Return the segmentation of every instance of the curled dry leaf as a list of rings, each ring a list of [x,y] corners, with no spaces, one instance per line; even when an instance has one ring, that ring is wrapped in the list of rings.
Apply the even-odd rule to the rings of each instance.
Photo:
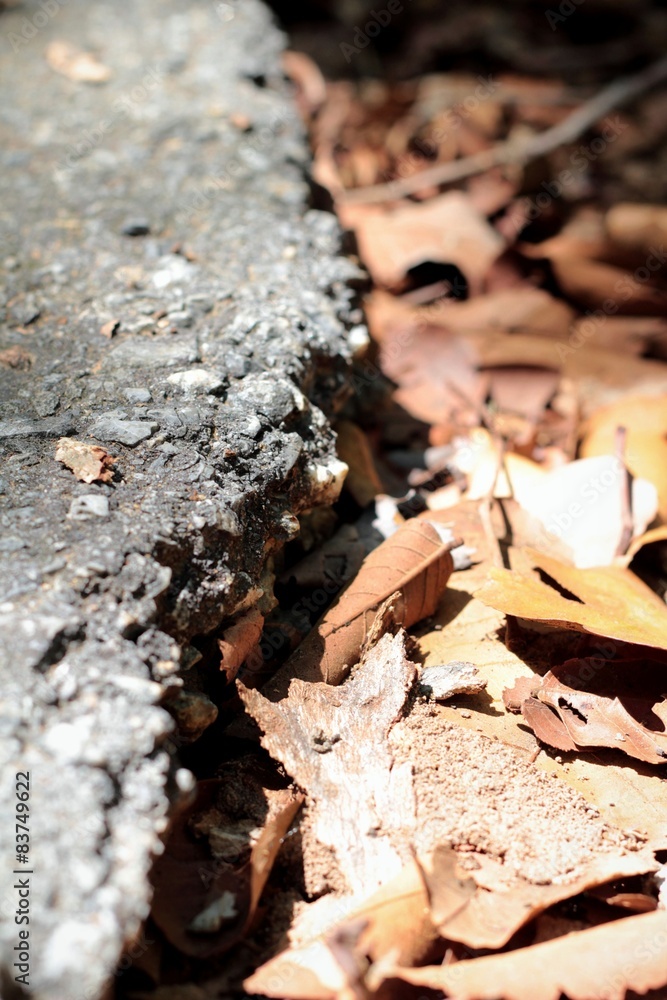
[[[242,664],[253,652],[257,647],[261,639],[264,622],[264,618],[260,611],[255,608],[244,614],[228,628],[224,632],[218,643],[221,655],[220,670],[225,673],[227,681],[231,682],[236,676]]]
[[[613,566],[584,569],[568,566],[552,558],[529,549],[525,552],[534,565],[575,596],[578,600],[567,598],[557,590],[533,576],[505,569],[492,568],[487,581],[475,596],[484,603],[506,614],[635,644],[667,650],[667,606],[636,575],[623,567]]]
[[[442,844],[424,864],[424,877],[428,888],[432,921],[443,937],[476,949],[503,947],[516,932],[535,916],[556,903],[574,896],[590,888],[618,878],[641,874],[658,869],[652,853],[645,851],[623,855],[602,855],[592,858],[584,873],[576,877],[542,885],[515,878],[510,886],[504,885],[494,886],[494,865],[488,858],[478,871],[467,873],[458,868],[459,855],[447,846]]]
[[[344,487],[361,507],[367,507],[380,494],[384,493],[384,487],[375,466],[371,449],[366,435],[358,425],[348,420],[341,420],[336,424],[337,440],[336,444],[338,457],[349,467]]]
[[[302,802],[302,797],[287,789],[273,792],[267,822],[250,850],[250,860],[238,870],[224,858],[214,859],[207,842],[203,837],[195,838],[190,828],[190,821],[197,815],[212,807],[221,784],[218,779],[200,782],[195,800],[177,819],[163,854],[156,859],[152,875],[154,889],[152,917],[171,944],[187,955],[202,958],[220,954],[234,945],[245,934],[254,916],[258,902],[283,839]]]
[[[570,688],[550,671],[544,677],[532,696],[522,703],[521,712],[539,739],[560,749],[573,750],[591,747],[609,747],[620,750],[632,757],[653,764],[667,764],[667,735],[649,730],[635,719],[624,706],[620,699]],[[541,706],[549,706],[546,715]]]
[[[76,82],[103,83],[110,79],[112,75],[111,69],[99,61],[93,54],[79,49],[67,41],[59,40],[53,40],[48,45],[45,53],[47,62],[52,69],[71,80]]]
[[[557,1000],[563,993],[572,1000],[623,1000],[628,989],[643,994],[652,989],[658,989],[667,983],[667,912],[658,911],[626,918],[529,947],[501,954],[457,962],[450,965],[410,969],[398,967],[386,970],[386,978],[396,976],[411,984],[444,992],[457,1000],[496,1000],[501,996],[506,1000]]]
[[[81,442],[71,438],[61,438],[58,442],[55,455],[56,460],[61,462],[71,470],[80,481],[87,483],[91,483],[96,481],[107,482],[111,480],[113,476],[112,466],[116,460],[102,447]]]
[[[330,684],[338,684],[357,661],[368,632],[382,603],[396,591],[400,594],[395,606],[397,623],[407,628],[434,612],[453,569],[451,549],[455,543],[450,532],[427,521],[413,519],[405,523],[365,559],[358,574],[266,687],[265,694],[274,699],[286,693],[291,679],[323,680]]]

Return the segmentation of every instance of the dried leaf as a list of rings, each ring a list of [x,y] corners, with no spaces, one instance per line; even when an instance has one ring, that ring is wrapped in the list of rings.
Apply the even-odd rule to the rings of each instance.
[[[574,344],[582,344],[594,334],[597,343],[602,344],[608,349],[616,352],[638,356],[646,355],[649,348],[653,348],[651,356],[664,358],[667,347],[667,320],[658,317],[610,316],[596,313],[593,317],[586,315],[572,322],[570,333]]]
[[[504,569],[491,569],[487,582],[476,595],[481,601],[509,615],[644,646],[667,649],[667,607],[638,577],[623,567],[613,566],[585,569],[570,567],[532,550],[527,550],[527,555],[535,565],[555,580],[558,585],[576,596],[578,601],[563,596],[556,590],[532,576]]]
[[[657,911],[626,918],[529,947],[501,954],[457,962],[450,965],[408,969],[399,967],[386,971],[387,978],[394,975],[414,985],[443,991],[455,1000],[496,1000],[501,996],[506,1000],[557,1000],[564,993],[572,1000],[622,1000],[629,989],[641,994],[662,987],[667,981],[667,912]]]
[[[648,252],[655,246],[664,242],[667,237],[667,207],[652,204],[622,203],[613,206],[607,213],[605,217],[606,230],[612,240],[624,247],[644,253]]]
[[[222,953],[234,945],[246,932],[253,918],[258,902],[283,838],[302,802],[302,797],[287,789],[274,793],[267,822],[251,849],[249,862],[239,872],[223,860],[215,860],[205,839],[195,839],[188,825],[195,815],[211,808],[221,784],[218,780],[200,782],[195,802],[179,816],[163,854],[156,859],[152,875],[154,890],[151,916],[170,942],[186,955],[203,958]]]
[[[589,419],[584,429],[581,451],[583,457],[606,455],[614,453],[616,432],[618,427],[626,428],[625,461],[633,475],[653,482],[658,492],[660,515],[667,521],[667,394],[654,397],[640,396],[626,397],[595,412]]]
[[[452,723],[474,730],[521,750],[533,759],[537,768],[552,774],[576,790],[598,809],[608,823],[626,829],[640,829],[657,848],[667,848],[667,784],[655,767],[638,761],[629,766],[627,756],[607,752],[604,760],[595,754],[570,754],[559,760],[553,754],[540,752],[540,745],[520,715],[508,714],[502,697],[520,678],[527,686],[514,710],[519,712],[521,704],[541,681],[540,676],[527,676],[527,664],[500,638],[507,635],[504,615],[473,597],[487,577],[490,564],[489,541],[482,528],[477,504],[465,502],[445,512],[454,530],[476,549],[478,562],[465,572],[454,574],[434,618],[434,629],[420,634],[419,643],[427,665],[452,658],[473,661],[488,682],[484,698],[457,699],[456,707],[440,703],[432,709],[443,724]],[[606,686],[615,661],[615,644],[592,636],[588,642],[595,674]],[[547,663],[560,655],[563,660],[572,655],[570,645],[560,654],[556,640],[583,642],[583,636],[570,632],[556,633],[551,630],[545,638],[548,642]],[[616,676],[638,675],[636,670],[625,671],[620,664]],[[535,633],[528,632],[531,649],[535,646]],[[566,683],[576,684],[564,675]]]
[[[453,264],[461,270],[472,289],[479,290],[490,265],[502,250],[503,241],[497,231],[474,209],[465,193],[454,191],[438,196],[423,204],[405,203],[391,210],[369,206],[345,206],[346,223],[356,230],[361,256],[377,284],[386,287],[399,286],[410,268],[425,261]]]
[[[110,79],[113,72],[96,58],[92,53],[86,52],[66,41],[60,40],[53,40],[48,45],[45,53],[47,62],[52,69],[71,80],[77,82],[102,83]]]
[[[619,699],[577,690],[567,686],[549,670],[533,697],[554,711],[562,723],[573,745],[569,747],[557,745],[561,749],[580,749],[588,747],[611,747],[622,751],[632,757],[654,764],[667,764],[667,736],[647,729],[632,717]],[[528,701],[522,705],[522,713],[540,740],[551,744],[549,724],[544,714],[526,713],[526,708],[532,704]],[[552,719],[556,718],[549,709]]]
[[[289,948],[259,968],[244,984],[245,991],[288,1000],[303,998],[337,998],[342,974],[333,961],[329,943],[334,935],[347,938],[359,963],[359,984],[368,958],[377,963],[389,954],[394,961],[413,964],[423,958],[437,934],[430,919],[427,892],[420,866],[413,860],[394,878],[358,906],[352,908],[348,916],[324,928],[317,937],[302,939],[296,926],[297,941]]]
[[[508,942],[515,932],[535,916],[556,903],[574,896],[590,888],[615,879],[654,871],[658,867],[650,850],[621,856],[601,855],[593,859],[584,873],[573,879],[540,885],[515,877],[509,885],[500,883],[499,889],[489,885],[489,859],[479,872],[463,873],[458,866],[460,858],[450,847],[440,846],[424,866],[426,884],[429,890],[432,919],[442,936],[472,948],[500,948]]]
[[[395,636],[385,635],[366,656],[351,679],[341,686],[292,680],[288,697],[276,703],[239,684],[239,693],[247,709],[263,731],[262,744],[300,786],[308,790],[316,839],[332,849],[351,892],[367,894],[399,872],[403,865],[394,845],[397,835],[415,827],[410,769],[396,767],[387,742],[388,733],[399,717],[416,676],[416,666],[407,659],[404,633]]]
[[[397,622],[407,628],[434,612],[453,569],[450,541],[442,541],[447,534],[427,521],[413,519],[405,523],[365,559],[357,576],[323,616],[301,645],[267,685],[265,692],[273,699],[287,692],[290,679],[296,677],[306,680],[323,680],[330,684],[340,683],[352,665],[358,661],[361,649],[381,603],[396,591],[401,593],[396,606]]]
[[[344,487],[361,507],[366,507],[380,494],[384,492],[384,488],[374,464],[372,452],[367,437],[358,425],[348,420],[341,420],[336,424],[337,440],[336,445],[338,457],[349,466]]]
[[[432,304],[428,309],[430,321],[460,334],[468,332],[503,331],[509,334],[525,334],[562,340],[568,340],[571,326],[576,314],[573,308],[563,301],[555,298],[545,290],[532,287],[524,287],[518,291],[514,289],[497,291],[460,301],[444,299]]]
[[[667,303],[667,296],[664,290],[656,285],[653,280],[643,283],[634,279],[631,273],[621,268],[597,261],[569,255],[559,255],[550,259],[557,280],[564,294],[585,309],[609,311],[605,303],[613,302],[619,314],[640,315],[650,316],[664,314]]]
[[[626,531],[624,499],[628,485],[626,466],[612,454],[591,458],[580,459],[530,478],[510,475],[515,498],[526,511],[569,548],[575,566],[582,568],[609,565],[613,562]],[[646,479],[633,478],[631,482],[632,537],[642,534],[657,512],[657,493],[653,484]]]
[[[223,632],[223,636],[217,640],[221,655],[220,670],[225,673],[227,681],[231,682],[236,676],[241,666],[257,647],[261,639],[264,622],[264,617],[258,609],[254,608],[243,615]]]
[[[61,462],[69,468],[81,482],[90,483],[97,481],[104,482],[109,482],[113,477],[112,467],[115,461],[101,446],[87,444],[71,438],[61,438],[58,442],[55,455],[56,460]]]

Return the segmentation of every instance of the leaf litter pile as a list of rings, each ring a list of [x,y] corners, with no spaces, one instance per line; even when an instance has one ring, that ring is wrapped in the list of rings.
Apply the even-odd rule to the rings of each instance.
[[[442,996],[471,1000],[620,1000],[627,995],[667,996],[667,250],[667,210],[641,196],[660,197],[650,164],[664,152],[667,66],[663,58],[596,87],[574,87],[554,76],[434,74],[394,84],[372,80],[326,82],[309,57],[292,51],[285,60],[312,140],[315,182],[330,200],[370,276],[362,301],[372,340],[357,335],[353,388],[337,422],[339,456],[349,467],[340,502],[302,517],[300,535],[270,565],[276,591],[197,644],[201,657],[170,706],[178,726],[172,747],[201,780],[175,820],[153,874],[152,942],[121,980],[124,995],[188,1000],[247,995],[306,1000],[358,1000]],[[81,477],[107,475],[107,455],[82,456],[78,442],[63,441],[58,457]]]

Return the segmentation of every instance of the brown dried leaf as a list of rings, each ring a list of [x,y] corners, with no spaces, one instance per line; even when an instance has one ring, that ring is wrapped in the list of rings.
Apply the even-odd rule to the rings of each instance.
[[[96,481],[107,482],[113,478],[112,466],[116,460],[100,446],[87,444],[71,438],[61,438],[58,442],[55,455],[56,460],[61,462],[69,468],[81,482],[92,483]]]
[[[251,849],[249,862],[239,872],[223,861],[213,859],[207,841],[202,838],[195,839],[189,827],[190,821],[194,816],[211,808],[221,783],[218,779],[200,782],[196,799],[178,818],[163,854],[156,859],[152,875],[154,889],[152,917],[171,944],[187,955],[202,958],[222,953],[234,945],[246,932],[253,918],[259,899],[284,836],[303,801],[302,797],[287,789],[273,792],[273,806],[263,830]],[[205,914],[211,922],[211,931],[192,931],[195,920],[202,927]],[[216,920],[212,910],[217,906],[224,915]]]
[[[345,488],[361,507],[366,507],[380,494],[384,492],[384,488],[375,466],[371,449],[366,435],[358,425],[348,420],[341,420],[336,424],[337,440],[336,445],[338,457],[349,466],[345,481]]]
[[[494,402],[499,410],[520,414],[532,423],[537,422],[549,402],[555,394],[560,378],[559,372],[546,368],[522,366],[505,366],[489,369],[490,393]]]
[[[535,695],[539,702],[553,709],[570,739],[572,746],[568,747],[552,743],[549,721],[533,712],[526,713],[526,708],[531,705],[530,700],[522,706],[522,713],[535,732],[539,739],[563,749],[580,749],[588,747],[611,747],[622,751],[632,757],[654,764],[667,764],[667,736],[647,729],[633,718],[618,698],[612,698],[586,691],[579,691],[567,686],[550,671],[545,676]],[[552,719],[556,722],[556,716],[549,710]]]
[[[341,922],[327,928],[317,937],[300,940],[262,966],[243,983],[248,992],[289,1000],[303,998],[337,998],[340,994],[342,975],[333,958],[329,943],[333,936],[350,940],[354,957],[359,960],[359,983],[368,956],[375,963],[390,953],[394,961],[411,964],[423,958],[437,934],[429,917],[428,897],[420,865],[412,861],[394,878],[358,906]]]
[[[291,678],[325,681],[329,684],[338,684],[358,660],[362,646],[380,605],[397,590],[401,597],[396,603],[396,622],[407,628],[434,612],[452,571],[451,542],[443,541],[444,533],[427,521],[413,519],[405,523],[365,559],[357,576],[323,616],[301,645],[267,685],[265,692],[273,699],[286,693]]]
[[[521,714],[535,734],[542,742],[559,750],[566,752],[577,751],[577,746],[567,732],[567,728],[560,718],[553,713],[543,702],[531,697],[525,700],[521,706]]]
[[[667,239],[667,207],[651,204],[621,203],[613,206],[607,213],[605,219],[606,229],[612,240],[624,247],[646,253],[652,250],[655,245],[659,245]]]
[[[629,917],[533,946],[501,954],[439,966],[410,969],[400,967],[385,971],[388,978],[393,975],[415,985],[442,991],[456,1000],[496,1000],[501,996],[506,1000],[557,1000],[564,993],[572,1000],[622,1000],[630,989],[641,994],[662,987],[667,981],[667,912],[657,911]]]
[[[576,315],[574,309],[563,301],[555,298],[543,289],[523,286],[520,290],[513,289],[497,291],[467,299],[463,301],[441,300],[428,308],[431,320],[459,333],[498,330],[513,334],[520,333],[563,340],[568,339],[571,324]]]
[[[572,567],[532,550],[525,552],[534,565],[550,576],[558,585],[576,596],[579,601],[566,598],[553,588],[532,576],[510,570],[491,568],[487,583],[475,594],[480,600],[505,614],[649,647],[667,650],[667,608],[657,595],[629,570],[618,566],[611,566],[583,569]]]
[[[315,837],[334,852],[351,893],[370,893],[402,868],[402,860],[393,843],[400,832],[414,828],[413,799],[409,768],[395,766],[386,738],[400,716],[416,675],[415,665],[407,659],[404,633],[395,636],[385,635],[364,659],[351,679],[341,686],[292,680],[288,697],[276,703],[239,684],[239,693],[247,709],[263,731],[262,744],[275,759],[279,760],[299,786],[308,790]]]
[[[584,873],[574,879],[540,885],[515,877],[509,886],[503,883],[501,874],[498,888],[493,885],[493,874],[489,880],[489,870],[494,867],[489,858],[480,872],[472,871],[469,877],[458,868],[459,855],[449,847],[442,845],[425,864],[425,879],[429,891],[431,912],[434,923],[444,938],[462,943],[472,948],[500,948],[508,942],[515,932],[535,916],[561,900],[568,899],[590,888],[615,879],[654,871],[658,867],[650,851],[620,856],[601,855],[593,860]]]
[[[221,655],[220,670],[225,673],[227,681],[231,682],[236,676],[241,666],[257,647],[260,641],[264,624],[264,617],[258,609],[254,608],[243,615],[228,628],[223,633],[222,637],[217,640]]]
[[[596,313],[592,316],[583,316],[573,322],[570,332],[573,344],[584,344],[591,336],[595,337],[595,342],[602,344],[608,349],[619,353],[640,356],[647,354],[647,348],[653,348],[650,352],[651,356],[664,358],[667,350],[667,321],[662,317],[609,316]]]
[[[424,204],[404,203],[390,210],[373,206],[345,206],[346,223],[356,230],[361,256],[377,284],[386,287],[399,287],[410,268],[425,261],[453,264],[460,268],[472,289],[478,292],[489,267],[502,250],[503,240],[483,216],[474,209],[466,193],[454,191],[430,199]]]
[[[48,45],[45,52],[47,62],[52,69],[71,80],[76,82],[103,83],[110,79],[112,75],[111,69],[103,64],[92,53],[86,52],[66,41],[60,40],[53,40]]]

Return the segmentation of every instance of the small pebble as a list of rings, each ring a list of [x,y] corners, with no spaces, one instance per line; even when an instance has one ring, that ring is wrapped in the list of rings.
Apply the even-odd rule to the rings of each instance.
[[[150,226],[148,221],[143,218],[134,218],[126,220],[121,229],[122,235],[133,237],[148,235],[150,232]]]

